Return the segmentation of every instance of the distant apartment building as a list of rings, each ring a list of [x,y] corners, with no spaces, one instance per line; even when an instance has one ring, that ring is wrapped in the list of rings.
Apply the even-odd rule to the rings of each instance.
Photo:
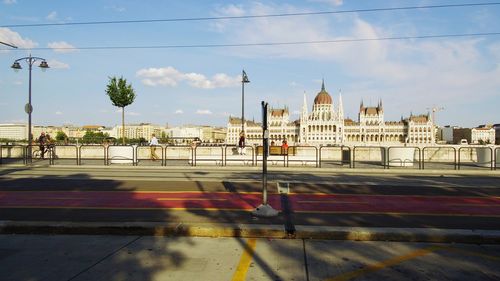
[[[474,144],[484,143],[489,144],[494,144],[495,142],[495,130],[491,125],[489,126],[479,126],[481,127],[471,129],[471,143]]]
[[[19,140],[24,140],[28,139],[28,128],[27,124],[0,124],[0,139]]]
[[[454,142],[453,135],[454,137],[454,130],[459,128],[458,126],[454,126],[446,125],[446,126],[439,128],[439,134],[438,132],[439,138],[440,140],[447,144],[453,144]]]
[[[226,135],[226,129],[222,128],[207,126],[199,126],[187,125],[185,126],[166,128],[165,131],[166,135],[176,143],[183,143],[187,144],[191,142],[196,139],[204,143],[221,143],[225,141]]]
[[[149,140],[154,132],[157,137],[161,137],[162,129],[160,126],[148,123],[141,123],[139,124],[125,124],[125,138],[132,139],[136,139],[143,138]],[[117,138],[122,138],[123,127],[121,125],[117,125],[111,130],[109,136]]]
[[[500,145],[500,124],[494,124],[493,127],[495,130],[495,144]]]

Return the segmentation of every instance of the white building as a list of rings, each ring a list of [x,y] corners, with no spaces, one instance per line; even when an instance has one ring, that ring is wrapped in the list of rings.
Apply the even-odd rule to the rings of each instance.
[[[481,127],[479,128],[473,128],[471,131],[471,143],[473,144],[477,144],[481,142],[481,141],[485,143],[491,144],[495,144],[495,129],[492,127]]]
[[[148,123],[142,123],[138,124],[125,124],[125,138],[132,139],[136,139],[143,138],[149,140],[154,132],[157,137],[161,137],[162,129],[160,126]],[[123,127],[120,125],[116,125],[112,130],[108,131],[111,137],[120,138],[122,137]]]
[[[269,109],[268,116],[268,123],[270,135],[270,141],[280,141],[286,138],[291,145],[335,145],[348,144],[355,145],[364,144],[368,145],[387,144],[398,144],[405,143],[417,145],[422,144],[435,144],[435,136],[433,129],[433,122],[430,114],[418,115],[412,115],[408,118],[393,122],[384,120],[384,111],[381,100],[376,107],[367,107],[361,102],[357,121],[345,119],[341,93],[339,96],[338,104],[335,108],[333,99],[325,89],[324,83],[322,83],[321,91],[315,97],[311,112],[308,111],[307,100],[305,94],[300,119],[295,121],[289,121],[289,108],[279,109]],[[260,144],[262,136],[261,124],[245,120],[244,129],[248,144]],[[228,128],[226,142],[230,144],[237,144],[241,129],[241,119],[229,117]]]
[[[28,126],[25,124],[0,124],[0,139],[21,140],[27,140],[28,138]]]
[[[219,143],[223,142],[226,138],[226,129],[208,126],[193,126],[187,125],[185,126],[176,127],[170,128],[166,128],[165,131],[166,135],[177,143],[191,143],[195,139],[199,140],[205,143]],[[240,124],[241,127],[241,121]]]

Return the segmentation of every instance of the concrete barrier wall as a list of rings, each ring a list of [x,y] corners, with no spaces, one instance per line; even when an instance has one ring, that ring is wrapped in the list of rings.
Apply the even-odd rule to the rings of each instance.
[[[426,162],[451,162],[460,160],[461,163],[474,163],[478,161],[477,152],[477,147],[487,147],[485,146],[475,146],[467,145],[463,146],[423,146],[419,149],[415,149],[414,156],[415,162],[422,157],[422,160]],[[60,159],[76,159],[79,152],[82,159],[103,159],[105,152],[105,147],[101,145],[90,145],[78,146],[79,151],[77,153],[77,146],[61,146],[57,145],[55,149],[56,157]],[[307,159],[315,159],[316,153],[320,154],[321,148],[321,161],[342,161],[342,147],[299,147],[294,147],[295,155],[289,155],[290,158]],[[345,147],[344,150],[350,149],[350,154],[352,160],[354,155],[356,161],[382,161],[382,147],[359,147]],[[196,157],[205,157],[222,158],[223,152],[228,157],[232,157],[235,152],[234,147],[206,146],[208,147],[200,146],[196,148]],[[166,154],[166,159],[190,159],[192,156],[192,146],[169,146],[163,148]],[[3,159],[24,157],[25,146],[12,145],[4,145],[0,147],[1,151],[1,156]],[[148,159],[150,156],[150,146],[144,146],[137,149],[138,159]],[[496,161],[500,166],[500,146],[487,146],[491,147],[494,155],[496,154]],[[251,156],[252,152],[252,148],[247,146],[246,150],[247,154]],[[161,156],[162,148],[158,147],[156,151],[157,155]],[[33,146],[33,150],[38,150],[38,146]]]

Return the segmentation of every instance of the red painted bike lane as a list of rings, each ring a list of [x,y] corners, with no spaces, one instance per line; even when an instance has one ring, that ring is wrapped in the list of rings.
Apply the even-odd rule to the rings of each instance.
[[[184,210],[227,210],[248,211],[253,209],[262,202],[260,193],[208,192],[180,192],[98,191],[2,191],[0,195],[0,208],[61,208],[84,209],[161,209]],[[441,196],[393,195],[308,194],[300,193],[287,195],[293,212],[344,213],[361,213],[378,214],[391,213],[429,215],[489,216],[500,217],[500,197],[475,197]],[[269,203],[276,209],[280,210],[280,194],[269,194]]]

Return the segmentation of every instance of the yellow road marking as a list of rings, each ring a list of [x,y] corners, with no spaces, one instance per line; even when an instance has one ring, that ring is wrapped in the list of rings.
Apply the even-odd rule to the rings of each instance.
[[[227,201],[227,199],[213,198],[214,199],[208,198],[157,198],[157,200],[162,201]]]
[[[234,274],[231,280],[234,281],[245,281],[247,272],[252,260],[255,251],[256,243],[256,239],[254,238],[250,238],[252,239],[248,239],[248,243],[246,244],[238,265]]]
[[[482,207],[500,207],[500,203],[494,204],[483,204],[465,203],[458,203],[456,204],[447,204],[445,205],[452,206],[465,206]]]
[[[460,249],[449,247],[445,247],[444,250],[456,252],[471,256],[475,256],[478,257],[495,261],[500,261],[500,257],[496,256],[489,255],[480,253],[473,251],[468,250]]]
[[[175,207],[171,208],[167,207],[136,207],[138,208],[132,207],[96,207],[74,206],[0,206],[0,209],[69,209],[76,210],[74,209],[95,210],[152,210],[185,211],[244,211],[246,212],[250,210],[254,210],[256,207],[232,208],[215,208],[209,207],[211,208],[196,207],[192,208],[186,207]]]
[[[345,273],[329,279],[325,279],[325,281],[344,281],[359,277],[368,273],[374,272],[403,262],[409,260],[422,256],[426,255],[432,252],[444,248],[440,246],[432,246],[427,248],[417,250],[405,255],[396,257],[377,263],[373,264],[361,269]]]
[[[92,198],[78,197],[38,197],[36,198],[24,198],[22,199],[26,199],[33,200],[31,199],[42,200],[81,200],[90,199]]]
[[[466,214],[444,213],[414,213],[406,212],[408,213],[402,212],[390,212],[368,211],[328,211],[306,210],[294,210],[294,213],[303,213],[326,214],[356,214],[377,215],[381,214],[384,215],[407,216],[442,216],[447,217],[445,216],[452,217],[488,217],[495,218],[500,217],[500,215],[492,215],[470,214]]]
[[[297,201],[297,203],[327,203],[344,204],[371,204],[368,202],[363,202],[349,201],[345,201],[341,202],[334,200],[307,200],[303,201]]]

